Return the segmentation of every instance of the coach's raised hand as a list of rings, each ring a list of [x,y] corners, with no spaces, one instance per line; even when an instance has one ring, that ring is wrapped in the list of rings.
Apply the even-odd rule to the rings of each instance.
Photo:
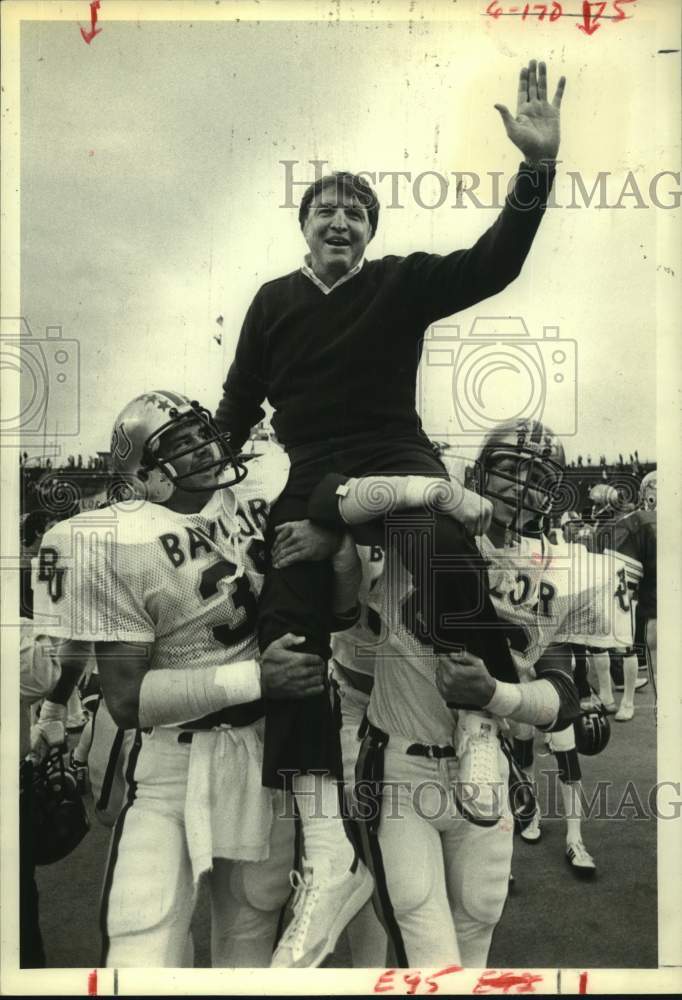
[[[271,643],[262,654],[261,663],[261,684],[263,695],[271,699],[298,699],[322,694],[325,689],[323,679],[325,664],[319,656],[308,653],[295,651],[295,647],[306,641],[304,637],[298,637],[288,633]]]
[[[523,68],[520,73],[516,117],[514,117],[505,105],[495,103],[495,108],[499,111],[510,139],[522,152],[526,161],[535,164],[556,158],[560,141],[560,108],[566,82],[564,76],[560,77],[552,103],[547,100],[547,72],[545,63],[531,60],[527,68]]]

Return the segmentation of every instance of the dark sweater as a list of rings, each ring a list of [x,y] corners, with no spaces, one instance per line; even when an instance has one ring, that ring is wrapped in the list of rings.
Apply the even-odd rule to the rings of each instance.
[[[503,290],[520,272],[542,218],[554,171],[532,171],[522,165],[513,191],[496,221],[471,248],[443,256],[418,252],[404,257],[390,256],[366,262],[358,274],[326,295],[299,270],[261,286],[247,313],[216,415],[218,426],[231,432],[233,446],[239,450],[248,436],[250,428],[263,417],[262,402],[267,396],[275,411],[272,423],[279,440],[286,448],[364,432],[381,434],[388,425],[391,433],[413,432],[422,427],[415,407],[416,380],[425,332],[431,323],[451,315]]]

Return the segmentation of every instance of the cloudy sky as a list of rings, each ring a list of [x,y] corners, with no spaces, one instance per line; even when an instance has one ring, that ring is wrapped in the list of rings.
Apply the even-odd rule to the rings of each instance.
[[[559,74],[567,75],[557,208],[549,209],[522,276],[501,295],[452,319],[462,333],[441,329],[453,366],[424,371],[423,409],[427,427],[438,438],[477,416],[453,410],[453,398],[465,363],[472,367],[467,337],[476,317],[523,317],[533,343],[515,356],[531,358],[520,376],[503,363],[479,371],[481,405],[488,417],[518,412],[518,400],[537,390],[528,373],[545,380],[544,417],[567,435],[569,455],[639,451],[641,457],[656,456],[655,360],[661,276],[675,261],[662,258],[656,244],[669,212],[653,205],[648,184],[657,171],[675,168],[679,158],[656,131],[656,116],[667,113],[655,25],[638,11],[639,22],[606,23],[590,38],[566,18],[552,24],[483,16],[483,4],[441,5],[452,21],[426,19],[419,4],[403,5],[413,18],[385,22],[374,4],[366,21],[343,21],[343,6],[318,21],[112,21],[102,0],[98,36],[86,46],[75,23],[24,22],[21,33],[21,140],[22,310],[36,339],[51,325],[80,347],[79,432],[61,440],[62,454],[106,450],[115,413],[133,396],[151,388],[172,387],[215,407],[246,308],[261,282],[297,267],[305,249],[287,188],[287,160],[296,182],[314,179],[313,159],[328,161],[329,168],[410,173],[410,178],[377,182],[383,217],[368,256],[424,250],[443,252],[471,244],[494,219],[497,210],[456,206],[452,171],[479,173],[482,201],[492,198],[491,171],[510,177],[520,158],[504,133],[494,102],[514,105],[519,68],[532,56],[547,59],[552,93]],[[570,171],[580,172],[589,191],[600,171],[608,171],[607,203],[617,202],[630,169],[643,198],[624,197],[619,208],[572,208]],[[52,427],[74,427],[75,395],[53,393],[47,419]],[[554,383],[554,346],[541,342],[544,327],[559,327],[564,383]],[[679,186],[670,178],[657,188],[660,202]],[[450,179],[450,190],[434,176],[413,182],[427,170]],[[223,316],[222,346],[213,337]]]

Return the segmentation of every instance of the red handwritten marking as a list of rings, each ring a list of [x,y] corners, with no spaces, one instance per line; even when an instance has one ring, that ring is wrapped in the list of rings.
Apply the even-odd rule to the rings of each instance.
[[[601,0],[597,3],[593,3],[588,0],[583,0],[582,9],[583,23],[577,25],[578,29],[590,36],[602,27],[597,22],[603,14],[606,7],[606,0]],[[593,18],[592,11],[592,6],[598,6],[599,10]]]
[[[423,978],[420,970],[411,970],[401,975],[402,983],[408,986],[407,995],[415,995],[420,985],[428,987],[425,992],[429,994],[438,992],[440,985],[433,980],[443,976],[462,971],[462,966],[453,965],[444,968],[430,975]],[[383,972],[373,987],[374,993],[382,993],[400,990],[401,983],[394,980],[398,970],[392,968]]]
[[[517,16],[523,21],[530,17],[536,18],[541,22],[547,19],[551,24],[563,17],[576,18],[579,22],[575,26],[588,36],[595,34],[601,26],[601,21],[611,21],[615,23],[632,17],[625,14],[623,5],[637,2],[637,0],[583,0],[581,14],[564,11],[561,3],[556,0],[552,0],[551,7],[545,3],[526,4],[521,10],[518,6],[510,6],[505,11],[498,0],[490,0],[485,10],[485,14],[495,19],[505,16]],[[606,13],[610,2],[613,13]]]
[[[90,4],[91,28],[87,33],[81,26],[80,32],[85,42],[89,45],[97,34],[101,33],[102,29],[96,28],[97,18],[97,12],[100,7],[100,0],[94,0]]]
[[[579,985],[578,994],[582,995],[587,993],[587,989],[588,973],[584,971],[580,973],[579,981]]]
[[[88,992],[88,996],[97,996],[97,969],[91,971],[88,975],[88,984],[87,988]]]
[[[624,4],[637,2],[637,0],[613,0],[613,6],[617,11],[617,15],[614,19],[614,23],[621,20],[625,19],[629,19],[622,9],[621,10],[621,5]]]
[[[534,983],[542,983],[542,976],[526,972],[519,974],[511,972],[499,973],[495,970],[491,970],[482,974],[473,990],[474,994],[485,994],[495,991],[500,991],[506,994],[513,990],[514,993],[523,993],[534,992]]]

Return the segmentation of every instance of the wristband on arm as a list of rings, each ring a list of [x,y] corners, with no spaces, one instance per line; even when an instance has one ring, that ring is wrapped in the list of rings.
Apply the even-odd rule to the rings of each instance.
[[[254,701],[261,697],[260,666],[256,660],[248,660],[207,669],[190,668],[149,670],[142,680],[139,691],[138,719],[141,728],[186,722],[206,716],[225,708]]]
[[[496,681],[495,691],[489,702],[483,707],[487,711],[496,716],[538,726],[549,726],[556,720],[560,707],[560,697],[554,685],[547,680],[539,680],[519,684]]]

